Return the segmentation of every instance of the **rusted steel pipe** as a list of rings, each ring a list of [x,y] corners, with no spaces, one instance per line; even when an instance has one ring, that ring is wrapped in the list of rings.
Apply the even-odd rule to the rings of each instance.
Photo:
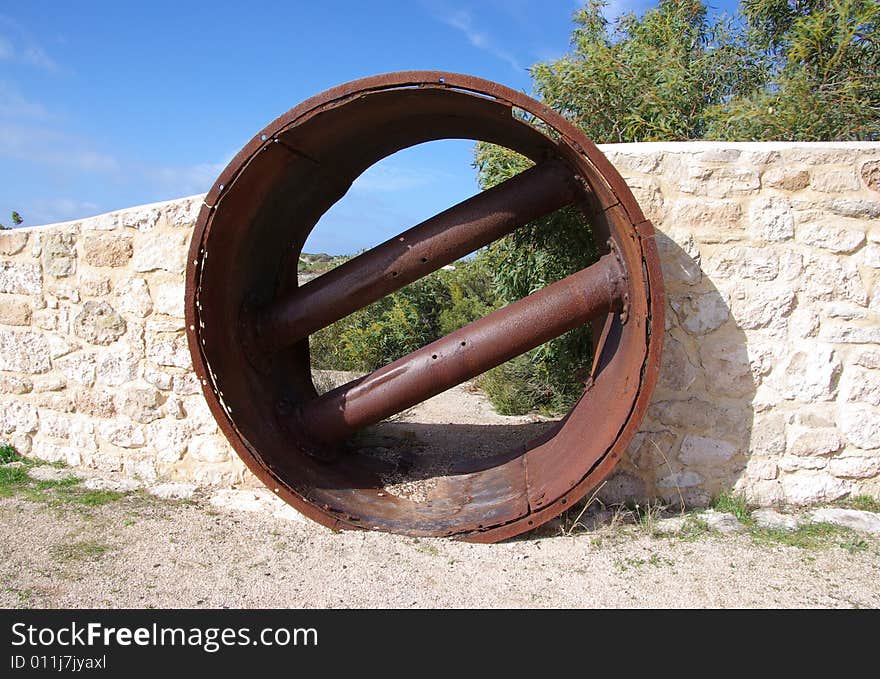
[[[281,349],[418,279],[507,234],[518,227],[576,201],[580,189],[570,170],[561,161],[546,161],[433,217],[278,298],[267,308],[257,314],[252,331],[256,345],[264,351]]]
[[[599,314],[622,309],[626,286],[625,271],[615,251],[602,257],[597,263],[469,324],[450,334],[368,375],[341,386],[307,403],[292,413],[294,427],[309,440],[312,455],[329,459],[335,455],[334,446],[354,432],[425,400],[587,322]]]

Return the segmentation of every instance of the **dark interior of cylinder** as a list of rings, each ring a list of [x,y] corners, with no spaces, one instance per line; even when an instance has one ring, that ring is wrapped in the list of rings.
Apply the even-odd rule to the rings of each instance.
[[[599,463],[615,440],[638,391],[640,360],[618,360],[620,355],[644,356],[644,325],[608,320],[592,386],[567,416],[536,437],[501,450],[462,456],[462,464],[429,473],[424,467],[406,469],[404,454],[379,450],[383,444],[366,431],[357,451],[328,464],[303,453],[298,442],[278,425],[278,402],[296,404],[315,397],[306,340],[254,363],[241,342],[242,307],[267,305],[283,290],[296,285],[296,265],[304,242],[320,218],[368,167],[401,149],[433,140],[454,138],[482,140],[508,147],[535,161],[560,157],[594,189],[589,218],[594,227],[614,235],[633,227],[609,204],[607,184],[586,158],[563,141],[557,141],[512,114],[511,104],[481,94],[437,86],[379,89],[323,104],[272,133],[221,194],[205,230],[200,258],[201,275],[195,295],[198,323],[196,332],[217,401],[222,407],[245,460],[301,504],[307,504],[314,519],[414,535],[447,535],[481,531],[521,519],[565,495]],[[389,480],[397,478],[401,491],[389,493]]]

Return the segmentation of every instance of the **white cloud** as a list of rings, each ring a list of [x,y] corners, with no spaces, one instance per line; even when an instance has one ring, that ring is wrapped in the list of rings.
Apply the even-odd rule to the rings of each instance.
[[[38,45],[32,44],[25,47],[22,53],[21,59],[25,63],[44,70],[53,72],[58,70],[58,64]]]
[[[12,123],[0,122],[0,156],[61,169],[71,169],[93,173],[109,173],[118,172],[120,165],[116,158],[92,149],[80,139],[48,128],[28,126]]]
[[[386,161],[381,161],[371,167],[354,181],[352,191],[367,193],[383,193],[404,191],[429,185],[444,178],[445,173],[422,169],[409,168],[392,164]]]
[[[148,181],[155,184],[160,191],[170,192],[170,195],[181,196],[207,192],[227,163],[200,163],[188,166],[148,168],[143,172]]]
[[[102,212],[102,208],[98,204],[88,201],[79,201],[63,197],[57,198],[39,198],[29,201],[27,209],[22,208],[26,226],[31,226],[71,220],[94,215]]]
[[[0,81],[0,118],[7,118],[31,120],[47,120],[52,117],[42,104],[30,101],[23,96],[16,86],[10,83]]]
[[[6,16],[0,14],[0,26],[5,27],[6,33],[0,36],[0,60],[22,63],[43,70],[53,72],[59,70],[59,66],[21,24]]]
[[[471,45],[486,52],[499,59],[506,62],[515,69],[522,71],[527,69],[509,52],[496,46],[488,33],[477,28],[469,11],[463,9],[451,12],[436,13],[434,18],[462,33]]]

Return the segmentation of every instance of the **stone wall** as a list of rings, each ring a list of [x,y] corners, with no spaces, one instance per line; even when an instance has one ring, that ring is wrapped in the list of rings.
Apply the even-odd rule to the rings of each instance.
[[[699,504],[725,488],[736,487],[761,504],[827,501],[856,494],[880,495],[880,143],[781,144],[678,143],[613,145],[602,148],[629,183],[648,217],[655,221],[668,296],[667,332],[661,376],[645,423],[618,471],[601,492],[610,500],[662,498]],[[130,209],[74,222],[0,233],[0,438],[36,457],[122,473],[147,481],[184,481],[213,487],[248,483],[249,475],[220,434],[199,392],[183,331],[184,265],[191,228],[200,205],[200,196]]]

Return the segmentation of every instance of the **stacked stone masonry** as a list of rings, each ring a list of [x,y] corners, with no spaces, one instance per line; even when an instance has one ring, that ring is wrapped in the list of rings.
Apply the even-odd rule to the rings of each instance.
[[[647,417],[617,471],[600,492],[610,501],[662,499],[700,505],[725,488],[737,488],[758,504],[806,504],[862,494],[880,497],[880,143],[698,143],[619,144],[601,147],[628,182],[647,216],[655,222],[667,293],[667,329],[661,375]],[[185,252],[202,199],[197,196],[71,222],[0,232],[0,439],[37,458],[116,472],[150,483],[163,479],[224,488],[255,482],[217,429],[194,375],[183,330]]]

